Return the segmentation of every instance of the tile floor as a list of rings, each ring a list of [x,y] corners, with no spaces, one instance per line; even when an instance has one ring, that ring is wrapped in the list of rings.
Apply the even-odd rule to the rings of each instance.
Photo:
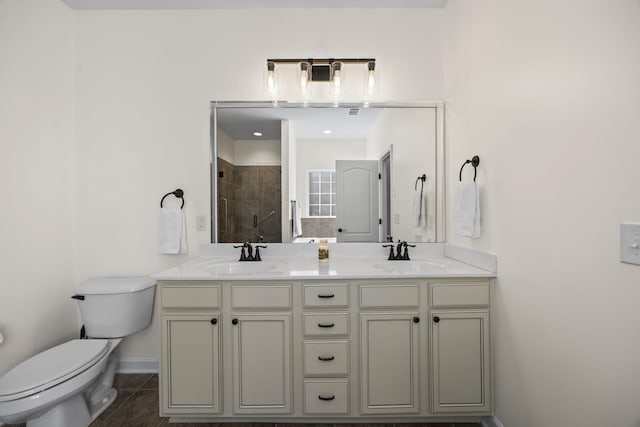
[[[114,383],[118,391],[118,397],[108,409],[92,423],[90,427],[156,427],[160,426],[175,427],[304,427],[350,427],[346,424],[294,424],[246,423],[169,423],[169,418],[163,418],[158,416],[158,375],[146,374],[135,374],[125,375],[117,374]],[[480,427],[480,424],[472,423],[454,423],[402,424],[384,424],[358,424],[354,427]]]

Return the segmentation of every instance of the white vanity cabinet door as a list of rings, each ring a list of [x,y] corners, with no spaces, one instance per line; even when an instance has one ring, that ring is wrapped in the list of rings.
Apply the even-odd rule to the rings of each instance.
[[[176,315],[162,315],[162,371],[160,389],[162,415],[168,415],[192,413],[209,414],[215,414],[220,412],[219,370],[220,358],[220,327],[219,316],[206,314],[194,315],[174,314]]]
[[[491,409],[490,400],[490,373],[489,312],[485,310],[469,311],[438,310],[430,312],[431,337],[432,413],[489,413]]]
[[[386,414],[415,413],[419,411],[419,318],[417,313],[403,313],[388,314],[361,314],[361,412],[365,414]]]
[[[234,412],[240,414],[269,414],[276,413],[281,414],[290,413],[292,409],[291,400],[292,376],[291,351],[291,314],[232,314],[233,357],[232,361],[233,373]]]

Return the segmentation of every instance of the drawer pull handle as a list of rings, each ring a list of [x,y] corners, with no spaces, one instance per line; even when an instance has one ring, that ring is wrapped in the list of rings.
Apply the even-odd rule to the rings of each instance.
[[[211,324],[214,325],[216,325],[218,321],[218,319],[216,318],[212,318],[211,320]]]
[[[436,315],[433,319],[433,320],[435,323],[439,323],[440,322],[440,318],[437,316]]]
[[[318,298],[324,298],[326,299],[330,298],[334,298],[335,296],[335,294],[318,294]]]
[[[335,356],[331,355],[332,356],[318,356],[318,360],[323,361],[331,361],[335,359]]]
[[[319,399],[323,401],[330,401],[335,399],[335,395],[332,395],[322,394],[318,396]]]
[[[323,328],[331,328],[335,326],[335,324],[333,323],[318,323],[318,327]]]

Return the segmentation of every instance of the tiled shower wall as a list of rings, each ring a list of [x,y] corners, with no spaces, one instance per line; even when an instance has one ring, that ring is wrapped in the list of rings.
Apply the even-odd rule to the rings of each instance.
[[[263,236],[264,242],[277,243],[282,242],[281,221],[281,166],[235,166],[225,160],[218,158],[218,169],[223,175],[218,177],[218,183],[219,193],[218,198],[219,236],[219,242],[240,242],[249,240],[256,241],[256,236]],[[225,233],[225,208],[223,198],[227,199],[228,205],[226,213],[228,221]],[[256,220],[260,224],[255,227]]]

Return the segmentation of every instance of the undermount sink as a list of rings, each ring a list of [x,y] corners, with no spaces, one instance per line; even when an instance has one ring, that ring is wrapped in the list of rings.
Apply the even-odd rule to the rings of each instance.
[[[403,261],[390,261],[374,264],[373,268],[386,272],[413,273],[443,273],[447,271],[447,266],[442,262],[427,260],[411,261],[413,260],[405,260]]]
[[[248,262],[236,262],[215,264],[205,267],[208,272],[220,275],[233,275],[256,274],[264,273],[273,274],[281,274],[281,271],[277,270],[279,264],[261,261],[257,262],[246,261]]]

